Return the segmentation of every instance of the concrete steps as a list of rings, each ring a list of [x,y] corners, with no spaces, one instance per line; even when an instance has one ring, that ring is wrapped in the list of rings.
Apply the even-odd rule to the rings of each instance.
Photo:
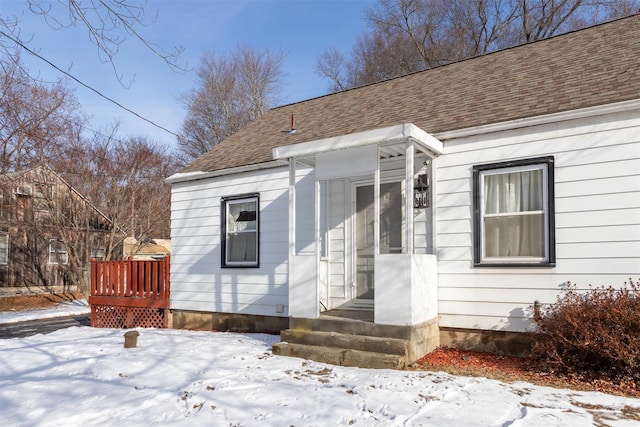
[[[378,369],[404,369],[406,366],[406,361],[403,356],[363,351],[350,349],[323,347],[291,343],[278,343],[273,345],[273,353],[277,355],[303,358],[304,359],[341,366],[348,366]]]
[[[382,326],[367,322],[341,319],[323,318],[315,320],[298,320],[292,319],[291,328],[281,331],[281,342],[273,345],[273,353],[277,355],[296,357],[343,366],[354,366],[366,368],[385,369],[403,369],[409,364],[409,347],[410,343],[396,327]]]

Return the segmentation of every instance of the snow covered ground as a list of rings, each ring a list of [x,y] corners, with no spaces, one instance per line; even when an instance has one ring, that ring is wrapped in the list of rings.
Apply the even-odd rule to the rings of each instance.
[[[75,327],[45,335],[0,340],[0,425],[5,426],[127,426],[167,425],[204,426],[572,426],[637,426],[640,421],[640,399],[630,399],[593,392],[580,392],[535,386],[527,383],[508,384],[484,378],[458,377],[436,372],[417,372],[348,368],[271,355],[270,347],[279,337],[270,335],[201,332],[177,330],[140,329],[137,348],[124,348],[124,330]]]
[[[24,321],[50,318],[73,315],[90,315],[90,307],[87,301],[83,299],[79,300],[68,301],[51,308],[21,311],[0,312],[0,324],[14,323]]]

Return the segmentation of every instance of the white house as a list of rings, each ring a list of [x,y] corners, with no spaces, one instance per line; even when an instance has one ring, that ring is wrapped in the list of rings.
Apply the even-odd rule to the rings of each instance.
[[[400,367],[440,345],[518,352],[523,331],[530,329],[533,302],[552,303],[567,280],[580,285],[620,285],[630,277],[640,277],[640,14],[620,20],[398,78],[273,109],[171,177],[172,211],[171,305],[174,327],[282,332],[282,341],[273,351],[344,364]],[[383,362],[372,362],[374,353],[388,353]],[[405,350],[379,350],[397,344]]]

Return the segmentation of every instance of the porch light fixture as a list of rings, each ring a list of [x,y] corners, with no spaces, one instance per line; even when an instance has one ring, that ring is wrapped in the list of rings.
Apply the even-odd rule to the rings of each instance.
[[[415,209],[427,208],[430,206],[429,187],[429,178],[427,173],[421,173],[416,177],[414,185],[413,205]]]

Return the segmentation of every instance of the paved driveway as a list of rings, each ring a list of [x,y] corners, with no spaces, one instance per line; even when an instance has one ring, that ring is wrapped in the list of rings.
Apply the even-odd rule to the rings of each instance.
[[[86,315],[69,316],[26,321],[4,324],[0,324],[0,339],[4,339],[29,336],[37,334],[45,334],[53,332],[57,330],[74,326],[90,326],[90,316]]]

